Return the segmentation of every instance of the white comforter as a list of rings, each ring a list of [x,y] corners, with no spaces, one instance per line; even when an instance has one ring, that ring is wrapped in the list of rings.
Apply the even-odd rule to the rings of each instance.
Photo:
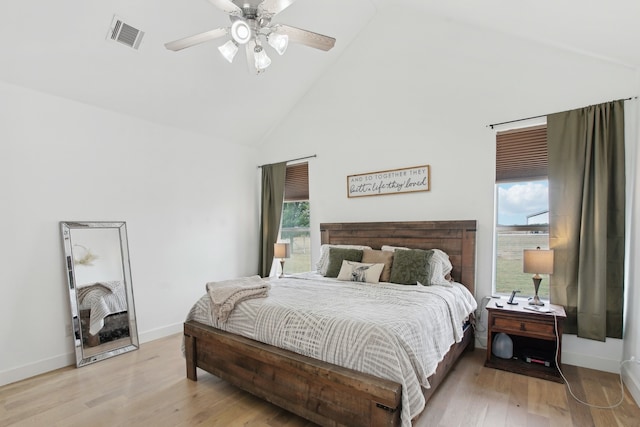
[[[320,360],[395,381],[402,385],[402,426],[411,426],[411,420],[423,410],[425,402],[420,386],[429,387],[427,377],[434,373],[437,365],[453,343],[461,341],[463,334],[463,322],[477,307],[475,297],[463,286],[454,282],[451,286],[411,286],[386,283],[372,284],[339,281],[311,273],[294,277],[270,280],[271,287],[268,297],[244,301],[236,306],[226,323],[215,321],[210,297],[206,294],[191,308],[186,320],[193,320]]]

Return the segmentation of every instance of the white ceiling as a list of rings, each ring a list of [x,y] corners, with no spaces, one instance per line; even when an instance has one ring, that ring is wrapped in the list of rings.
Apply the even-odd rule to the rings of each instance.
[[[315,82],[345,54],[356,54],[348,48],[376,14],[384,14],[387,8],[400,9],[409,14],[426,14],[542,43],[633,69],[640,69],[640,0],[486,0],[482,1],[402,0],[298,0],[272,20],[279,22],[337,38],[336,46],[328,52],[292,44],[282,58],[271,50],[272,66],[258,77],[248,73],[244,56],[239,54],[231,65],[216,52],[220,41],[213,41],[177,52],[166,51],[163,43],[230,24],[227,16],[205,0],[124,0],[102,1],[72,0],[3,0],[0,5],[3,23],[0,27],[0,80],[107,109],[199,133],[224,141],[255,147],[290,112]],[[113,15],[145,32],[139,51],[106,39]],[[387,29],[396,27],[399,43],[447,43],[447,40],[402,40],[402,22],[392,21]],[[376,40],[370,40],[371,49],[375,49]]]

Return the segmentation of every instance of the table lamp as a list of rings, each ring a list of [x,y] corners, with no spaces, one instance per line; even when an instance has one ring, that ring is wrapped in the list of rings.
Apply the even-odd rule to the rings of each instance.
[[[546,305],[539,299],[538,294],[539,288],[542,278],[539,274],[552,274],[554,267],[554,250],[541,250],[539,246],[535,249],[525,249],[523,252],[523,273],[531,273],[535,274],[532,278],[535,291],[535,295],[532,301],[529,302],[530,305],[542,306]]]
[[[280,258],[281,270],[280,278],[284,277],[284,267],[285,259],[290,257],[290,243],[274,243],[274,258]]]

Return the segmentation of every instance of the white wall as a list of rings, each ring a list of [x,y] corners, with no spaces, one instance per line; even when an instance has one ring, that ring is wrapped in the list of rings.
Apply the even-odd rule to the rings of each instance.
[[[640,307],[640,271],[637,266],[637,261],[640,254],[640,199],[640,174],[638,170],[640,163],[640,103],[636,101],[632,108],[625,108],[625,118],[628,125],[627,139],[635,141],[635,150],[627,150],[627,163],[633,167],[627,169],[628,179],[632,180],[636,185],[628,190],[630,202],[632,207],[630,215],[631,225],[631,238],[627,243],[629,250],[627,257],[628,261],[628,274],[630,286],[626,287],[625,324],[623,354],[623,360],[634,358],[640,361],[640,315],[638,311]],[[636,363],[626,363],[622,370],[625,384],[634,397],[636,402],[640,404],[640,365]]]
[[[217,141],[14,86],[0,83],[0,185],[1,189],[0,232],[3,242],[0,251],[2,297],[0,303],[0,385],[74,363],[73,343],[68,335],[70,314],[59,221],[127,221],[133,287],[141,342],[181,330],[188,309],[204,292],[205,282],[254,273],[257,269],[257,230],[256,159],[254,151],[233,146]]]
[[[124,275],[122,262],[124,254],[121,249],[121,228],[91,228],[89,229],[71,229],[69,233],[72,244],[75,282],[78,287],[89,285],[99,281],[124,281]],[[76,262],[81,258],[92,254],[95,258],[88,263]]]
[[[521,39],[402,9],[397,10],[382,10],[341,58],[269,137],[262,152],[275,161],[308,154],[318,154],[317,158],[310,161],[310,188],[313,241],[316,250],[319,242],[318,224],[322,222],[353,221],[476,219],[478,223],[477,244],[477,298],[491,294],[494,208],[495,158],[495,133],[487,124],[557,112],[636,95],[639,87],[635,71],[615,64]],[[348,199],[346,195],[346,176],[354,174],[413,166],[431,164],[432,191],[421,193]],[[566,336],[563,345],[563,362],[616,372],[622,357],[622,341],[610,339],[603,343]],[[631,267],[630,296],[637,292],[637,280]],[[402,24],[405,43],[397,44],[397,22]],[[637,344],[638,331],[628,327],[627,339]],[[633,235],[634,247],[638,241],[637,230]],[[632,311],[637,303],[629,302]]]

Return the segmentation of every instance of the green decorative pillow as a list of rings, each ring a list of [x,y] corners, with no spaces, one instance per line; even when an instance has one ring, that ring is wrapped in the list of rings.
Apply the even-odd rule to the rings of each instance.
[[[415,285],[419,282],[424,285],[431,285],[431,271],[429,262],[433,254],[432,250],[411,249],[409,250],[395,250],[394,253],[392,268],[389,282],[400,284],[409,285]]]
[[[336,278],[338,275],[342,266],[342,261],[346,260],[349,261],[361,262],[363,254],[363,250],[355,249],[339,248],[335,248],[331,247],[329,250],[329,261],[325,277],[332,277]]]

